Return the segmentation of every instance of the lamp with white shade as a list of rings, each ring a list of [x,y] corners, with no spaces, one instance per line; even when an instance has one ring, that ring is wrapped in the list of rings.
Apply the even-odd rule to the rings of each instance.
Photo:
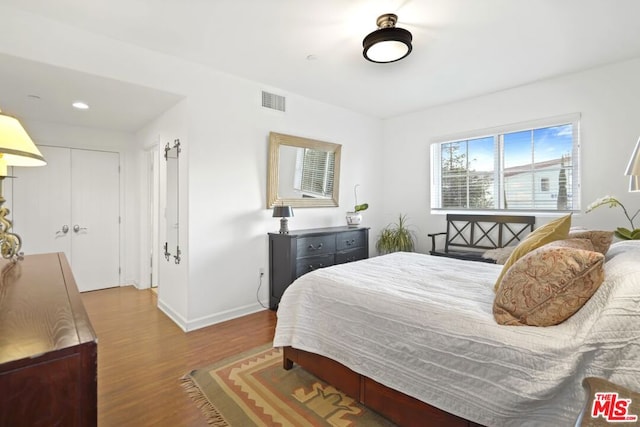
[[[5,200],[2,193],[3,181],[7,177],[8,166],[44,166],[46,162],[44,158],[23,127],[16,118],[0,113],[0,255],[5,259],[15,261],[21,257],[21,239],[17,234],[11,233],[12,223],[6,216],[11,212],[5,207],[3,207]]]
[[[629,192],[636,192],[640,191],[640,139],[638,139],[626,170],[625,175],[630,175]]]

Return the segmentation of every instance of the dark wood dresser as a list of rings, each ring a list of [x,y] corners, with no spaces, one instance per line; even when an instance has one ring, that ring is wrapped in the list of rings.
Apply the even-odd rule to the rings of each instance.
[[[0,426],[97,426],[97,339],[81,300],[72,272],[63,253],[26,256],[24,260],[12,265],[5,261],[0,261],[1,270],[0,277]]]
[[[285,290],[294,280],[304,274],[319,268],[345,263],[368,258],[369,250],[368,234],[369,228],[344,226],[291,231],[289,234],[269,233],[269,281],[270,293],[269,306],[272,311],[276,309]]]

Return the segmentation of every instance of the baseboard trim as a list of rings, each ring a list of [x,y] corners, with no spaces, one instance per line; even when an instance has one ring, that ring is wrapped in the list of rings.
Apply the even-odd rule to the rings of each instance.
[[[166,315],[184,331],[187,332],[187,320],[182,316],[173,310],[158,297],[158,308]]]
[[[189,332],[223,322],[265,310],[265,307],[256,302],[245,306],[205,316],[192,320],[188,320],[173,310],[160,299],[158,301],[158,308],[184,331]]]

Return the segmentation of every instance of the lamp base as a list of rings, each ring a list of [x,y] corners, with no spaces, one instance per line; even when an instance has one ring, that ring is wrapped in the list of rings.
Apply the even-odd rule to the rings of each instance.
[[[280,227],[279,234],[289,234],[288,224],[288,220],[286,217],[282,217],[280,221],[281,226]]]
[[[5,176],[0,176],[0,254],[2,258],[10,260],[14,262],[23,259],[23,255],[20,251],[21,247],[21,239],[17,234],[9,232],[13,225],[7,217],[10,212],[9,208],[2,207],[5,201],[5,200],[2,194],[2,187]]]

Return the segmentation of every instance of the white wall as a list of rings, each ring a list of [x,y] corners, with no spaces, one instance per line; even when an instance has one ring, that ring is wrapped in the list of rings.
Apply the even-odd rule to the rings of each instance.
[[[279,221],[266,206],[266,188],[268,141],[269,132],[273,131],[342,144],[340,208],[294,209],[294,217],[288,222],[291,229],[346,225],[344,213],[354,205],[352,187],[360,182],[359,196],[362,201],[368,201],[372,207],[365,216],[368,225],[375,226],[371,233],[375,235],[376,219],[382,205],[382,196],[375,191],[382,186],[382,177],[379,173],[381,138],[379,121],[275,89],[272,91],[287,97],[287,113],[281,113],[261,108],[261,89],[273,90],[256,83],[211,73],[210,77],[199,80],[198,90],[190,95],[192,125],[189,140],[189,272],[190,290],[189,313],[196,326],[261,309],[256,300],[259,268],[268,268],[267,232],[277,232]],[[267,302],[267,284],[265,280],[260,293],[262,301]],[[226,102],[211,102],[219,98]]]
[[[142,278],[149,278],[150,268],[146,254],[150,254],[152,250],[156,255],[154,260],[158,265],[158,303],[160,308],[177,323],[185,328],[189,321],[188,303],[189,297],[188,265],[189,261],[186,250],[188,245],[188,224],[187,211],[189,189],[188,188],[188,158],[186,154],[188,143],[189,104],[185,99],[136,133],[139,170],[138,191],[139,196],[138,216],[141,226],[139,230],[140,240],[141,266]],[[176,253],[175,248],[170,248],[171,257],[167,260],[164,255],[163,245],[167,240],[167,227],[164,210],[166,203],[166,163],[164,159],[164,148],[168,142],[172,147],[176,139],[180,139],[181,149],[179,160],[179,218],[182,219],[179,231],[179,243],[182,259],[180,263],[176,264],[173,257]],[[159,178],[159,192],[153,199],[158,208],[157,217],[158,239],[155,248],[150,248],[149,233],[151,229],[151,219],[149,186],[153,174]],[[156,156],[155,171],[149,171],[149,153],[154,153]]]
[[[445,105],[385,121],[384,126],[385,143],[384,148],[385,169],[393,172],[385,174],[384,187],[385,218],[391,220],[398,209],[408,214],[419,232],[418,250],[425,253],[431,246],[425,234],[444,230],[444,216],[430,214],[430,179],[429,146],[434,138],[457,133],[578,112],[582,113],[581,128],[582,213],[589,203],[606,194],[617,195],[629,210],[640,208],[640,198],[637,193],[627,193],[628,178],[623,175],[631,153],[640,133],[640,123],[637,119],[640,109],[640,59],[630,61],[538,82],[509,90]],[[629,227],[628,222],[620,209],[600,208],[588,214],[574,214],[573,224],[610,230],[620,226]],[[538,217],[537,225],[547,222],[549,218]]]

